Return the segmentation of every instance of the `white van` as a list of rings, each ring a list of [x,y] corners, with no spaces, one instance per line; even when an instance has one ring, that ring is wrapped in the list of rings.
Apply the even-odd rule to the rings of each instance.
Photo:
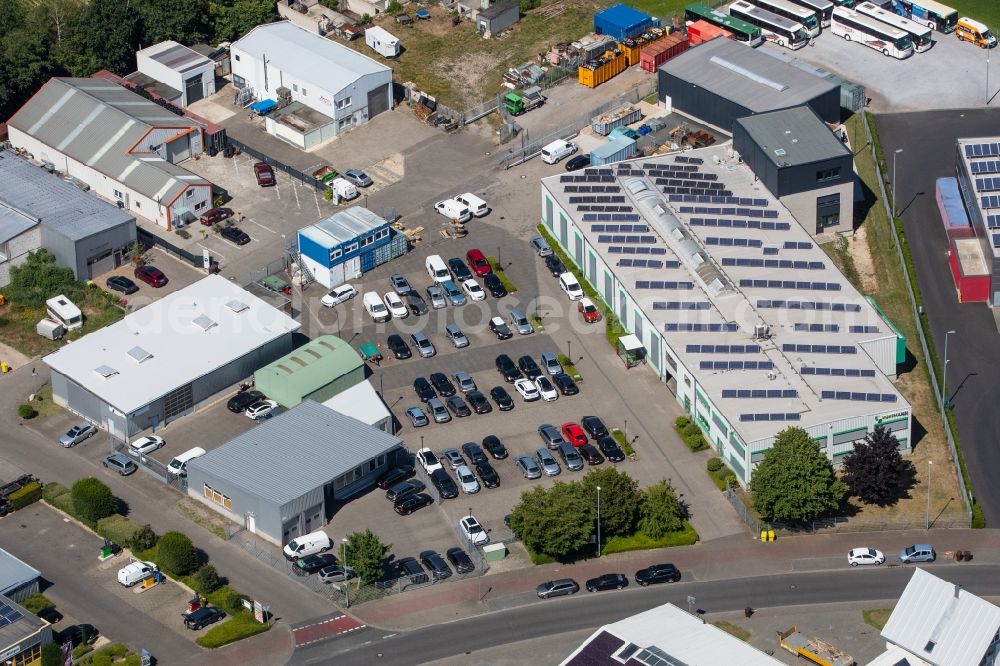
[[[327,534],[320,530],[294,539],[284,546],[283,553],[287,560],[292,561],[311,555],[320,553],[329,550],[332,546],[331,540]]]
[[[206,451],[200,447],[195,447],[172,459],[167,468],[168,473],[176,477],[184,477],[187,475],[186,466],[189,461],[195,458],[205,455]]]
[[[482,217],[486,215],[490,212],[490,208],[484,200],[471,193],[467,192],[455,197],[455,200],[467,207],[472,214],[477,217]]]
[[[565,157],[569,156],[577,151],[577,146],[570,142],[563,140],[556,140],[542,148],[541,155],[544,162],[548,164],[555,164]]]
[[[454,220],[460,223],[465,223],[472,217],[469,208],[455,199],[446,199],[436,203],[435,208],[439,213],[449,219]]]
[[[64,328],[68,331],[81,328],[83,323],[81,310],[63,294],[46,300],[46,307],[48,318],[62,324]]]
[[[378,294],[375,291],[365,292],[363,299],[363,306],[376,323],[383,323],[389,321],[392,316],[390,312]]]
[[[584,293],[579,283],[574,275],[568,271],[559,275],[559,283],[560,287],[571,301],[583,299]]]
[[[425,268],[429,276],[437,283],[441,283],[451,279],[451,275],[440,255],[431,255],[425,259]]]
[[[340,199],[347,200],[351,200],[355,198],[359,195],[358,191],[354,184],[339,176],[330,182],[329,186]]]
[[[153,577],[158,570],[157,565],[152,562],[135,560],[119,570],[117,574],[117,579],[120,584],[126,587],[131,587],[147,578]]]

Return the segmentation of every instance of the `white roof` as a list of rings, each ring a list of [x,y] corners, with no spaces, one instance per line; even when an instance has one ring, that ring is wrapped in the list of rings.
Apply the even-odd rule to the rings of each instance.
[[[43,359],[52,370],[66,376],[121,412],[131,413],[171,391],[231,362],[300,327],[299,323],[259,298],[218,275],[212,275],[149,304],[115,323],[68,344]]]
[[[305,81],[310,81],[330,92],[335,93],[354,83],[363,76],[392,70],[388,67],[352,49],[320,36],[288,21],[282,21],[258,26],[234,43],[231,48],[243,51],[258,59],[267,58],[268,66],[291,73]]]
[[[345,390],[322,403],[326,407],[369,425],[376,425],[391,417],[391,413],[386,406],[370,382],[366,380]]]
[[[990,645],[1000,628],[1000,608],[956,586],[917,567],[880,635],[887,641],[901,647],[934,666],[979,666]]]
[[[930,666],[924,661],[912,655],[906,651],[896,646],[889,646],[887,650],[873,660],[867,663],[866,666]]]

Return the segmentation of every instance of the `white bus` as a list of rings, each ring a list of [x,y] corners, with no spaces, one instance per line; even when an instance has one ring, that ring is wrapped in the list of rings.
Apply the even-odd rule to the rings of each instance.
[[[913,54],[913,45],[909,35],[898,29],[844,7],[836,7],[833,12],[831,26],[832,33],[842,37],[848,41],[855,41],[876,50],[880,50],[884,55],[902,59],[909,57]]]
[[[919,53],[930,49],[933,44],[932,36],[933,32],[931,28],[913,21],[891,11],[879,7],[871,2],[866,1],[855,6],[854,10],[859,13],[870,17],[904,32],[910,36],[915,51]]]
[[[780,16],[749,3],[744,0],[736,0],[729,8],[730,15],[760,28],[765,40],[773,42],[780,46],[794,50],[804,47],[809,41],[809,37],[802,25],[784,17]]]
[[[831,20],[832,12],[834,5],[830,0],[792,0],[793,2],[806,8],[815,11],[820,21],[822,27],[829,27]]]
[[[811,37],[819,36],[821,29],[820,18],[815,10],[804,7],[789,0],[749,0],[750,3],[767,11],[795,22],[803,26],[807,34]]]

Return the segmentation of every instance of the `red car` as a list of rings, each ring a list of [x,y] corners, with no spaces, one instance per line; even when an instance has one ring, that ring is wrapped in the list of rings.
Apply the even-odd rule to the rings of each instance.
[[[205,212],[200,218],[201,224],[205,226],[211,226],[219,222],[221,222],[233,216],[234,212],[232,209],[221,207],[213,208]]]
[[[275,175],[272,167],[268,164],[264,162],[259,162],[254,164],[254,171],[257,183],[260,187],[268,187],[276,185]]]
[[[602,316],[600,311],[589,298],[583,298],[578,303],[578,310],[586,323],[594,323],[600,320]]]
[[[581,427],[576,422],[567,422],[563,424],[561,429],[565,439],[575,447],[580,447],[587,444],[588,440]]]
[[[480,277],[484,277],[492,272],[492,269],[483,253],[478,249],[469,249],[466,256],[467,262],[475,274]]]
[[[153,287],[158,288],[165,286],[169,281],[164,273],[155,267],[150,265],[143,265],[135,268],[134,272],[134,276],[138,279],[148,284]]]

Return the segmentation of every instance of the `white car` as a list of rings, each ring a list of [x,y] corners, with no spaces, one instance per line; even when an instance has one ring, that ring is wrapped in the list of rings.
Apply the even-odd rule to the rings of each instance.
[[[459,529],[463,536],[474,545],[483,545],[489,543],[490,539],[488,534],[479,522],[474,516],[470,515],[462,518],[459,522]]]
[[[401,319],[409,316],[409,311],[398,294],[394,291],[391,291],[384,294],[383,300],[390,313],[395,317]]]
[[[558,399],[559,393],[553,384],[545,375],[537,377],[534,383],[543,400],[548,401],[554,401]]]
[[[468,279],[462,283],[462,287],[471,301],[482,301],[486,299],[486,293],[478,283],[473,279]]]
[[[575,301],[582,299],[584,295],[582,288],[574,275],[568,271],[559,276],[559,286],[566,294],[570,301]]]
[[[454,199],[446,199],[436,203],[435,206],[436,211],[449,219],[456,220],[461,223],[467,222],[471,217],[471,212],[467,207]]]
[[[540,394],[535,384],[530,380],[523,377],[514,381],[514,386],[523,399],[527,402],[538,400],[540,398]]]
[[[278,406],[274,400],[266,399],[264,400],[260,400],[252,404],[246,409],[245,413],[247,417],[255,420],[260,418],[269,416]]]
[[[140,454],[147,455],[164,446],[165,442],[163,438],[156,436],[144,436],[130,443],[129,446],[130,452],[136,455]]]
[[[467,465],[461,464],[454,470],[461,489],[463,493],[469,494],[473,494],[480,491],[480,486],[477,479]]]
[[[353,298],[359,293],[352,285],[346,284],[334,288],[321,298],[321,305],[332,308]]]
[[[429,476],[433,471],[444,468],[432,450],[428,448],[421,448],[416,453],[416,458]]]
[[[871,548],[865,547],[852,549],[848,554],[848,561],[851,566],[866,565],[882,565],[885,561],[885,556],[881,551]]]

